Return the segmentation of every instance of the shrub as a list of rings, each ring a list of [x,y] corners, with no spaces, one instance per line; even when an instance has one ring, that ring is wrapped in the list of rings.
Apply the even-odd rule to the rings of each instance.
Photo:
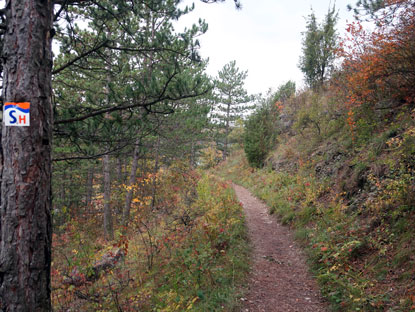
[[[266,104],[254,112],[245,123],[244,142],[244,150],[250,165],[258,168],[263,167],[265,160],[269,152],[274,146],[276,136],[275,117],[276,111]]]

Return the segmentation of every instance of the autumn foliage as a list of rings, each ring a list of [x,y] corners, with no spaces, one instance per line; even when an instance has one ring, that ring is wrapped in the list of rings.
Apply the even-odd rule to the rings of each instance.
[[[161,170],[156,175],[158,189],[156,205],[152,205],[151,197],[147,194],[146,189],[153,179],[147,173],[137,179],[137,191],[132,203],[131,220],[127,229],[118,228],[115,232],[115,241],[109,242],[102,238],[100,223],[101,217],[93,214],[85,218],[74,217],[54,233],[54,261],[52,265],[52,297],[54,311],[217,311],[223,306],[229,308],[236,303],[234,290],[247,269],[244,223],[240,204],[236,199],[229,185],[210,175],[202,175],[179,162]],[[98,209],[99,203],[94,201],[92,209]]]
[[[372,20],[377,24],[373,31],[369,31],[358,21],[348,24],[348,36],[341,44],[338,53],[343,59],[340,78],[341,91],[347,99],[349,109],[365,105],[377,109],[394,109],[403,105],[413,105],[415,100],[415,91],[414,87],[415,81],[415,8],[412,1],[387,0],[384,8],[376,12]]]

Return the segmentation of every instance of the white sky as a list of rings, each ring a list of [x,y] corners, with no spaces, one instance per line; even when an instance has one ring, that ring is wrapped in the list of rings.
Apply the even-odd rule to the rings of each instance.
[[[305,31],[306,22],[305,17],[309,15],[312,7],[319,22],[323,19],[333,1],[327,0],[242,0],[242,10],[236,10],[233,0],[227,0],[223,3],[211,4],[205,4],[197,0],[184,0],[183,4],[191,5],[194,1],[196,7],[194,11],[180,19],[178,29],[184,25],[189,27],[200,18],[205,19],[209,26],[207,33],[199,38],[201,45],[200,54],[205,58],[209,58],[208,74],[215,76],[222,67],[231,60],[235,60],[238,67],[243,70],[248,70],[248,75],[245,86],[249,93],[264,93],[270,88],[276,89],[280,85],[289,80],[295,80],[297,88],[303,85],[303,76],[298,67],[302,44],[302,37],[301,32]],[[357,0],[336,0],[336,7],[339,11],[338,32],[342,36],[347,23],[353,21],[353,14],[347,10],[347,4],[354,4]]]

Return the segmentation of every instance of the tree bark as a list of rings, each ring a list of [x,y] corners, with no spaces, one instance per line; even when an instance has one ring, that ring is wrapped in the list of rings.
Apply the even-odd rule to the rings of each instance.
[[[135,184],[136,178],[136,173],[138,168],[139,152],[139,143],[138,139],[135,143],[135,147],[134,149],[132,162],[131,166],[131,170],[127,187],[127,191],[125,203],[123,212],[122,223],[123,226],[127,226],[129,221],[131,204],[133,195],[133,185]]]
[[[51,237],[51,135],[52,124],[51,81],[52,58],[51,47],[51,34],[53,14],[53,5],[51,0],[20,0],[18,1],[7,1],[6,12],[6,28],[2,56],[4,67],[4,82],[3,97],[6,102],[30,102],[30,126],[24,127],[2,126],[2,142],[3,160],[1,176],[0,239],[0,311],[51,311],[50,293]]]

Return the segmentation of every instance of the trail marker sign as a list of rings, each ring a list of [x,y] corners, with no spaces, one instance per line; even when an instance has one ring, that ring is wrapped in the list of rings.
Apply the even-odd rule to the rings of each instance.
[[[30,102],[6,102],[4,105],[3,113],[3,117],[6,126],[30,126]]]

